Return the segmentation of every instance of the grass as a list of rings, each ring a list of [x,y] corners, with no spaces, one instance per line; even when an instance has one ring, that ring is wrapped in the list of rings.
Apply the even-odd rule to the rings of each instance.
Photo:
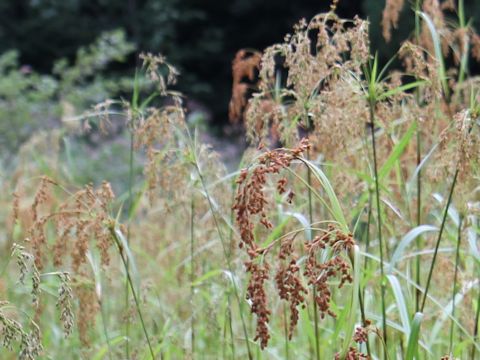
[[[100,151],[107,155],[123,145],[122,163],[102,157],[99,165],[82,146],[71,148],[76,136],[63,129],[54,137],[38,134],[19,151],[17,169],[2,176],[4,252],[0,259],[0,331],[3,358],[156,359],[335,359],[474,359],[479,352],[480,282],[479,228],[480,110],[476,79],[468,72],[476,37],[460,0],[456,27],[417,0],[414,11],[416,27],[412,39],[401,46],[397,55],[406,65],[400,72],[380,65],[368,44],[368,22],[339,19],[332,11],[296,25],[292,36],[263,52],[263,65],[250,61],[241,72],[259,71],[260,80],[248,105],[242,102],[234,109],[243,109],[250,147],[245,150],[238,169],[227,171],[218,154],[202,141],[202,132],[191,124],[182,104],[183,97],[171,88],[179,73],[161,56],[143,54],[145,72],[157,86],[152,95],[142,93],[140,70],[135,77],[131,101],[108,101],[91,112],[75,117],[75,121],[88,121],[108,130],[107,114],[127,124],[118,143],[100,142]],[[282,88],[275,59],[283,55],[288,87]],[[95,184],[87,184],[85,171],[91,163]],[[466,43],[445,35],[461,32]],[[105,182],[99,181],[100,169],[105,169]],[[53,157],[50,144],[60,142]],[[321,34],[315,41],[311,32]]]

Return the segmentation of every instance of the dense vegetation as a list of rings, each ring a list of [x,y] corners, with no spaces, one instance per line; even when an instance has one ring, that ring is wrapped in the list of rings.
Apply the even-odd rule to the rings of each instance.
[[[480,105],[479,80],[470,71],[480,59],[480,37],[475,31],[463,1],[417,0],[410,11],[402,0],[388,0],[383,11],[381,33],[393,47],[402,12],[411,11],[412,25],[391,61],[383,67],[369,35],[371,24],[359,17],[341,18],[335,0],[326,12],[298,21],[289,35],[263,51],[240,51],[233,64],[234,83],[230,111],[243,125],[248,143],[236,170],[226,169],[220,153],[213,150],[200,115],[186,110],[179,70],[159,54],[141,53],[135,76],[112,76],[112,70],[136,49],[122,31],[106,32],[67,60],[56,61],[49,76],[18,62],[18,52],[8,51],[0,57],[0,114],[2,162],[0,289],[0,333],[2,358],[161,359],[294,359],[476,359],[480,354],[479,330],[480,312]],[[164,2],[176,10],[181,2]],[[180,53],[183,46],[169,42]]]
[[[138,54],[144,51],[165,54],[182,74],[182,81],[177,84],[180,91],[189,97],[201,102],[207,107],[216,126],[226,123],[226,112],[231,84],[230,73],[230,63],[239,48],[253,48],[260,51],[270,45],[281,41],[285,33],[290,32],[293,24],[303,17],[308,19],[321,12],[328,11],[330,1],[291,0],[239,0],[229,1],[207,0],[30,0],[1,0],[0,5],[0,53],[14,49],[20,54],[20,64],[27,64],[42,74],[50,73],[55,62],[63,58],[74,60],[78,48],[87,46],[95,41],[102,33],[120,30],[126,34],[126,40],[136,48],[120,63],[110,64],[105,74],[111,77],[132,75],[132,69],[139,65]],[[400,15],[398,27],[393,31],[391,42],[386,42],[382,35],[381,19],[385,1],[377,0],[343,0],[338,3],[337,12],[343,18],[352,18],[357,15],[371,22],[370,35],[373,49],[379,52],[380,63],[384,64],[398,49],[398,43],[409,37],[414,26],[414,19],[411,15],[411,2],[406,2]],[[465,1],[466,13],[473,19],[480,19],[480,3],[471,0]]]

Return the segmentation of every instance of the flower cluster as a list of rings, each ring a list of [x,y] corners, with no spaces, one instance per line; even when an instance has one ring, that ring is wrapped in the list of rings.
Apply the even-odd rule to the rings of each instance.
[[[346,234],[330,225],[323,236],[317,236],[313,241],[305,243],[305,248],[308,253],[305,268],[301,269],[294,247],[295,235],[288,237],[282,237],[265,247],[258,246],[254,233],[256,220],[268,230],[274,227],[267,215],[268,200],[265,191],[268,175],[277,174],[282,170],[291,166],[293,160],[298,158],[309,149],[308,139],[303,139],[298,147],[291,150],[281,149],[269,151],[259,157],[258,164],[250,171],[246,169],[242,171],[238,179],[238,188],[234,206],[237,224],[240,230],[241,241],[239,245],[246,251],[249,259],[245,262],[246,270],[250,275],[246,298],[251,302],[251,310],[257,317],[257,326],[255,340],[260,340],[261,349],[267,345],[270,337],[268,327],[271,314],[267,299],[266,283],[270,278],[271,267],[267,259],[267,255],[275,245],[279,243],[278,261],[274,278],[279,298],[289,303],[290,317],[289,338],[291,338],[299,318],[299,307],[306,305],[308,292],[307,285],[315,289],[315,300],[319,307],[323,318],[325,314],[336,315],[329,309],[331,294],[329,282],[333,277],[340,277],[340,289],[346,282],[352,282],[350,271],[351,267],[341,254],[351,251],[355,243],[351,234]],[[278,194],[286,194],[286,202],[292,202],[293,192],[287,189],[288,183],[287,178],[283,177],[275,183]],[[331,256],[323,262],[319,261],[319,250],[331,251]],[[308,280],[306,285],[302,275]]]
[[[93,286],[85,286],[85,280],[89,278],[89,271],[84,265],[87,261],[87,256],[93,243],[99,251],[102,265],[107,266],[110,262],[109,250],[113,244],[110,231],[106,225],[110,217],[110,206],[115,196],[109,183],[105,182],[96,190],[89,184],[73,194],[51,179],[43,176],[30,208],[30,218],[25,245],[31,247],[32,255],[23,246],[15,245],[13,254],[17,257],[21,275],[21,282],[31,268],[32,288],[32,298],[38,313],[42,310],[39,305],[40,285],[40,272],[51,259],[54,266],[59,267],[68,262],[72,269],[74,277],[73,281],[78,282],[77,277],[82,278],[75,291],[80,301],[78,320],[81,340],[87,344],[87,330],[93,324],[98,308],[98,299]],[[74,317],[71,304],[73,294],[70,284],[70,276],[67,272],[58,273],[61,283],[59,287],[57,305],[60,311],[60,319],[63,324],[65,335],[69,335],[72,331]],[[53,186],[62,189],[67,195],[66,199],[61,201],[53,197]],[[53,247],[47,242],[47,231],[55,230],[56,237]],[[18,212],[18,199],[14,205],[14,217]],[[24,225],[21,220],[15,217],[14,221]],[[52,259],[47,255],[52,253]],[[69,255],[71,261],[67,261]]]
[[[267,152],[259,158],[258,163],[249,177],[249,170],[244,169],[237,180],[238,188],[233,208],[236,213],[236,221],[240,229],[241,240],[239,248],[245,248],[250,259],[245,263],[247,273],[251,274],[246,297],[252,302],[251,310],[257,317],[257,328],[255,340],[260,339],[262,349],[267,345],[269,339],[268,326],[270,311],[268,307],[266,293],[264,289],[265,281],[269,279],[269,264],[265,261],[256,261],[265,251],[259,248],[255,242],[254,229],[254,217],[260,216],[260,223],[269,230],[273,226],[267,217],[267,208],[268,201],[263,190],[267,181],[267,174],[278,174],[281,170],[289,167],[294,159],[298,157],[310,147],[307,139],[303,139],[298,147],[290,151],[282,150],[275,150]],[[293,259],[289,267],[279,269],[276,280],[280,293],[280,297],[290,302],[293,309],[291,323],[295,325],[297,316],[296,305],[304,301],[300,294],[304,289],[300,286],[296,276],[298,270]],[[276,185],[280,193],[286,192],[287,180],[283,178]],[[287,251],[282,251],[281,256],[285,258]]]

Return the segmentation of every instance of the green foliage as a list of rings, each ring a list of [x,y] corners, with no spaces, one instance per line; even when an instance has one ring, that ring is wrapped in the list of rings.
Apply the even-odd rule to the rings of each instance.
[[[53,100],[58,88],[58,82],[52,76],[44,76],[34,73],[29,73],[29,69],[18,67],[18,53],[15,51],[11,51],[4,54],[0,57],[0,146],[4,155],[10,156],[13,154],[4,154],[7,149],[14,153],[20,144],[24,142],[35,130],[39,128],[52,117],[58,114],[56,107],[50,102]]]
[[[130,81],[124,78],[105,78],[102,73],[111,63],[124,61],[126,56],[134,50],[133,45],[127,42],[123,31],[113,31],[101,35],[97,41],[88,47],[80,48],[72,65],[65,59],[59,60],[54,67],[53,75],[40,75],[28,66],[19,64],[19,55],[17,51],[9,51],[0,56],[0,150],[4,160],[11,160],[17,149],[33,134],[38,130],[58,126],[61,121],[82,113],[95,104],[123,91],[127,90],[132,87]]]

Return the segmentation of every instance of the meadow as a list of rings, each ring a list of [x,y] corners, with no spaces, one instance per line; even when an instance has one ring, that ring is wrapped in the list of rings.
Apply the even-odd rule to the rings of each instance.
[[[18,67],[15,53],[0,55],[0,125],[3,137],[0,147],[6,154],[1,175],[0,359],[418,359],[480,359],[480,104],[479,79],[470,71],[480,59],[480,38],[464,10],[464,1],[415,0],[410,11],[416,22],[409,39],[399,45],[397,55],[383,65],[369,43],[369,24],[367,20],[338,18],[333,0],[331,12],[300,20],[282,42],[261,51],[241,51],[233,63],[233,84],[230,116],[243,127],[248,144],[235,164],[223,162],[221,149],[213,150],[201,119],[185,109],[185,97],[174,89],[182,74],[163,56],[143,52],[135,76],[110,83],[100,76],[107,63],[120,58],[132,50],[121,33],[112,32],[80,52],[73,64],[63,61],[55,65],[56,77],[42,76]],[[403,0],[388,0],[383,15],[383,36],[388,40],[397,26]],[[60,117],[60,123],[50,127],[49,118]],[[113,90],[122,96],[109,98]]]

